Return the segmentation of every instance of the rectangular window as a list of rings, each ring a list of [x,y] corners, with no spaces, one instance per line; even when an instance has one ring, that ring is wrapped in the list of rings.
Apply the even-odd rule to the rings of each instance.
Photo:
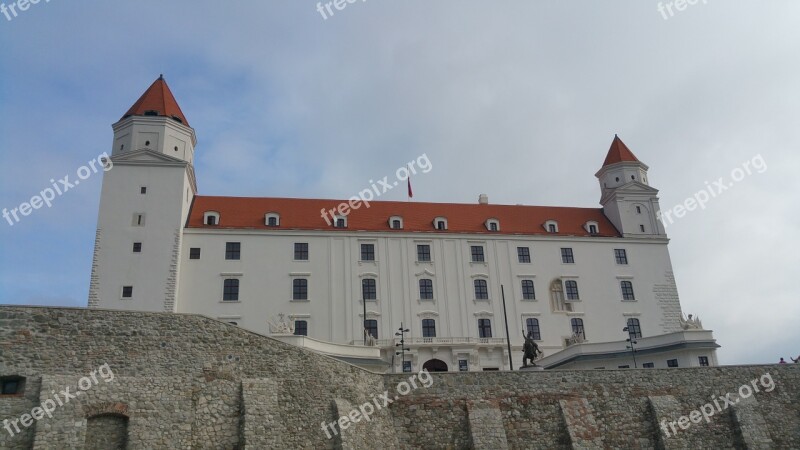
[[[627,320],[626,326],[629,338],[633,339],[637,339],[642,338],[642,333],[639,319],[631,318]]]
[[[225,260],[240,260],[241,245],[240,242],[227,242],[226,247]]]
[[[335,227],[338,228],[346,228],[346,219],[342,218],[337,218],[335,223]]]
[[[484,250],[483,246],[471,246],[471,250],[472,262],[483,262],[485,261],[484,254]]]
[[[430,338],[436,337],[436,333],[435,320],[433,319],[422,319],[422,327],[423,337]]]
[[[527,332],[530,336],[532,333],[532,338],[535,340],[541,340],[541,335],[539,323],[538,319],[534,318],[527,318],[526,323]]]
[[[709,362],[708,357],[704,356],[700,356],[699,358],[699,362],[700,366],[704,367],[708,367],[709,366]]]
[[[529,247],[517,247],[518,257],[519,264],[520,263],[531,263],[530,251]]]
[[[293,280],[293,300],[308,300],[308,280],[304,278],[297,278]]]
[[[362,298],[365,300],[376,300],[377,296],[376,280],[369,278],[362,280]]]
[[[239,301],[239,279],[224,279],[223,294],[223,301]]]
[[[491,323],[490,319],[478,319],[479,338],[492,338]]]
[[[533,280],[521,280],[522,294],[524,300],[535,300],[535,293]]]
[[[123,286],[122,291],[122,298],[132,298],[133,288],[133,286]]]
[[[142,243],[140,242],[134,242],[133,245],[133,252],[136,253],[141,253],[142,249]]]
[[[667,366],[670,368],[675,368],[679,367],[677,359],[672,359],[667,361]]]
[[[142,194],[143,195],[147,193],[147,188],[143,186],[141,187],[140,188],[140,194]]]
[[[402,367],[404,367],[402,369],[404,373],[408,373],[412,372],[412,365],[411,361],[403,361]]]
[[[433,284],[431,279],[420,279],[419,281],[420,299],[425,300],[432,300],[434,297],[433,288]]]
[[[0,377],[0,395],[19,395],[24,394],[25,378],[20,376],[8,376],[4,377]]]
[[[309,258],[309,248],[308,243],[294,243],[294,259],[298,261],[307,261]]]
[[[640,231],[644,233],[645,231],[645,226],[642,224],[640,224]]]
[[[417,261],[422,262],[431,262],[431,246],[426,244],[418,244],[417,247]]]
[[[190,250],[189,259],[198,260],[200,259],[201,252],[201,248],[190,248]]]
[[[463,372],[467,372],[468,370],[468,360],[462,359],[461,358],[458,362],[459,366],[459,371]]]
[[[573,264],[574,262],[574,257],[572,248],[561,248],[562,263],[569,264]]]
[[[616,264],[621,265],[627,265],[628,263],[626,251],[625,249],[614,249],[614,252]]]
[[[308,322],[304,320],[296,320],[294,323],[294,335],[303,336],[308,336]]]
[[[361,244],[361,261],[375,261],[375,244]]]
[[[400,220],[395,219],[393,220],[392,221],[392,229],[402,229],[401,222]]]
[[[475,280],[474,283],[475,294],[475,298],[479,300],[488,300],[488,289],[486,280]]]
[[[645,363],[641,366],[644,368],[654,368],[654,363],[650,362],[649,363]]]
[[[365,321],[365,328],[368,334],[372,336],[373,338],[377,339],[378,337],[378,321],[374,319],[369,319]]]

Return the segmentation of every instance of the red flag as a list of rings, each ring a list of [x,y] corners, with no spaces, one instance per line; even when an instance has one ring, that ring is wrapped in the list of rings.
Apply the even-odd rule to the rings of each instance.
[[[410,176],[410,172],[407,180],[408,184],[408,196],[409,198],[413,198],[412,185],[411,187]]]

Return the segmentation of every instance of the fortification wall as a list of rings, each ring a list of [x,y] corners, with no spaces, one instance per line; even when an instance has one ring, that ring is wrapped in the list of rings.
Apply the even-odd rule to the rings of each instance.
[[[19,375],[27,378],[22,396],[0,396],[0,419],[16,419],[53,399],[68,386],[75,397],[13,436],[0,427],[0,449],[95,448],[125,439],[127,448],[224,449],[310,448],[425,448],[440,449],[473,448],[800,448],[800,365],[589,371],[443,373],[409,379],[413,374],[379,375],[209,318],[193,315],[31,307],[0,307],[0,376]],[[726,406],[718,397],[737,392],[745,384],[760,390],[714,413],[709,422],[692,423],[683,431],[678,420],[710,402]],[[341,433],[322,430],[322,423],[331,423],[346,415],[358,420]],[[375,410],[368,422],[354,412],[368,404]],[[667,424],[668,438],[662,430],[662,422]],[[669,422],[678,429],[672,434]]]

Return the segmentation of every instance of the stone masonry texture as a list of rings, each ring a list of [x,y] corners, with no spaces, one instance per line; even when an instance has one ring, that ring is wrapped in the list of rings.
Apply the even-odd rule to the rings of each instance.
[[[69,386],[76,396],[13,435],[0,427],[0,449],[274,449],[440,449],[501,448],[518,449],[687,448],[800,449],[800,365],[739,366],[666,369],[516,372],[474,372],[431,374],[426,385],[408,380],[417,374],[378,374],[199,315],[54,308],[0,306],[0,376],[26,377],[22,394],[0,396],[0,420],[16,420],[52,399]],[[741,386],[763,380],[767,373],[774,382],[774,390],[756,392],[710,418],[666,438],[661,429],[662,422],[675,421],[727,392],[737,401]],[[329,439],[321,425],[336,423],[336,432]],[[374,410],[367,421],[354,411],[367,407]]]

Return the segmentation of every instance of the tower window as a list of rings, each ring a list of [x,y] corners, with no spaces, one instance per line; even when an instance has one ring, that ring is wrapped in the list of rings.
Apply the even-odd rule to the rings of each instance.
[[[627,330],[630,338],[634,339],[638,339],[642,338],[642,334],[639,319],[633,318],[629,318],[626,324]]]
[[[635,301],[634,291],[632,286],[632,282],[628,281],[621,281],[620,284],[623,297],[623,300],[631,301]]]
[[[133,245],[133,252],[136,253],[140,253],[142,250],[142,243],[140,242],[134,242]]]
[[[567,300],[574,301],[580,301],[577,282],[574,280],[567,280],[564,284],[564,289],[566,294]]]
[[[200,260],[201,250],[200,248],[190,248],[189,259],[196,260]]]
[[[472,262],[485,262],[484,251],[484,250],[483,246],[471,246],[471,252]]]
[[[122,298],[132,298],[133,288],[133,286],[123,286],[122,291]]]
[[[709,360],[707,356],[699,356],[699,365],[702,367],[708,367],[709,365]]]
[[[158,116],[159,114],[157,110],[147,110],[144,112],[144,116]]]
[[[309,258],[309,248],[308,243],[294,243],[294,259],[298,261],[307,261]]]
[[[373,319],[369,319],[365,321],[365,329],[369,335],[373,336],[372,337],[377,339],[378,335],[378,324],[377,320]]]
[[[375,244],[361,244],[361,261],[375,261]]]
[[[143,186],[141,187],[140,188],[140,194],[144,195],[145,194],[147,193],[147,187]]]
[[[430,245],[426,244],[418,244],[417,247],[417,262],[431,262],[431,250]]]
[[[308,300],[308,280],[304,278],[298,278],[293,280],[293,300]]]
[[[571,319],[571,326],[573,334],[578,335],[585,339],[585,331],[584,327],[583,320],[579,318],[575,318]]]
[[[294,323],[294,335],[303,336],[308,336],[308,322],[304,320],[296,320]]]
[[[679,367],[678,360],[676,359],[671,359],[667,361],[667,366],[670,368],[675,368]]]
[[[223,287],[223,301],[239,301],[239,284],[240,284],[238,279],[225,279]]]
[[[526,325],[527,331],[530,335],[532,332],[532,338],[535,340],[541,340],[541,334],[540,329],[539,322],[537,318],[526,318]]]

